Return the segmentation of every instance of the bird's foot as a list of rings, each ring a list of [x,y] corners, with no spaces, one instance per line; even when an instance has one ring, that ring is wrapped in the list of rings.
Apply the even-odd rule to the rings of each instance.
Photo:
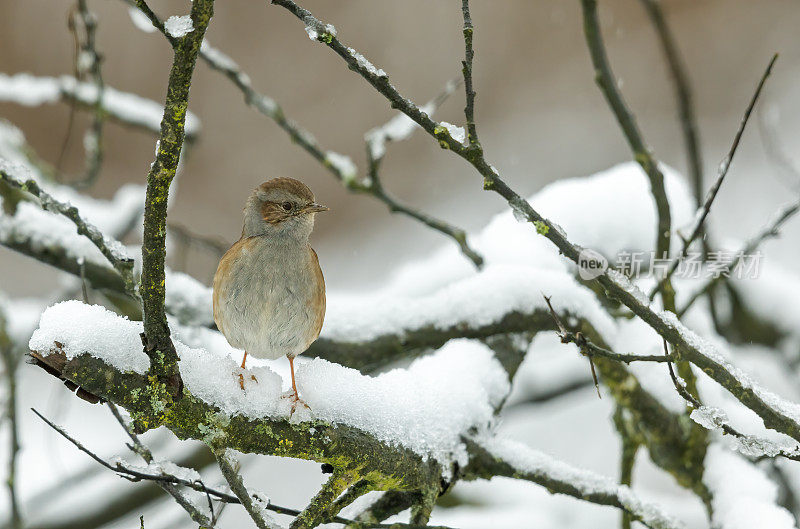
[[[243,392],[245,388],[244,383],[244,374],[242,373],[235,373],[233,374],[238,374],[239,382],[240,387]],[[258,381],[254,374],[250,374],[250,379],[255,382],[258,383]]]
[[[290,399],[291,405],[291,410],[290,415],[296,411],[298,406],[301,406],[309,410],[310,408],[303,400],[299,398],[299,396],[294,388],[290,393],[282,396],[282,398]]]

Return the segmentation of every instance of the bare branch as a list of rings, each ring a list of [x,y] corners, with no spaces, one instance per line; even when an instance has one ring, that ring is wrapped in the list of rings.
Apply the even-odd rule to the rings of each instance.
[[[157,144],[156,156],[147,177],[142,252],[142,271],[140,292],[143,304],[144,337],[145,349],[151,357],[151,370],[153,375],[166,382],[173,397],[179,397],[182,383],[177,368],[178,358],[171,340],[164,307],[165,297],[165,273],[167,208],[169,189],[177,169],[185,135],[185,123],[191,82],[201,44],[213,14],[213,0],[197,0],[192,3],[191,14],[192,30],[178,40],[171,70],[162,120],[160,138]]]
[[[250,493],[244,485],[242,477],[234,468],[235,463],[231,461],[230,457],[225,450],[219,451],[214,450],[214,453],[223,476],[234,493],[253,521],[259,529],[282,529],[279,524],[262,510],[257,508]]]
[[[473,36],[474,28],[472,23],[469,5],[469,0],[462,0],[463,32],[465,47],[465,58],[462,62],[462,72],[464,80],[466,103],[464,111],[466,120],[468,141],[470,147],[479,143],[474,114],[474,107],[476,94],[473,85],[473,81],[472,77],[474,53],[473,44]]]
[[[480,255],[468,245],[464,230],[403,203],[385,192],[372,170],[376,173],[381,156],[376,156],[368,149],[368,164],[371,170],[367,178],[358,179],[357,169],[348,158],[322,147],[312,134],[287,117],[281,107],[274,99],[255,90],[249,77],[231,58],[204,42],[199,55],[211,69],[220,73],[230,80],[243,94],[246,103],[263,115],[271,119],[298,145],[321,164],[347,189],[352,192],[370,195],[384,203],[390,211],[406,215],[453,239],[458,245],[464,255],[480,268],[482,261]],[[141,9],[159,31],[173,44],[174,39],[167,33],[162,22],[149,8],[143,0],[123,0]],[[448,83],[444,91],[426,106],[430,115],[456,87],[453,83]],[[346,163],[340,160],[347,159]]]
[[[641,0],[643,5],[655,28],[669,71],[674,87],[688,163],[690,177],[696,202],[696,207],[700,207],[703,194],[703,175],[701,151],[699,143],[697,121],[694,109],[688,75],[673,35],[663,15],[660,0]]]
[[[651,300],[664,283],[670,279],[688,253],[690,246],[702,231],[703,225],[710,212],[711,207],[727,174],[750,116],[765,84],[779,55],[775,53],[762,76],[743,116],[729,152],[720,164],[717,179],[708,192],[701,208],[697,211],[692,229],[689,236],[683,240],[683,247],[681,253],[672,263],[666,275],[653,289],[650,294]]]
[[[767,226],[754,236],[749,239],[736,254],[736,258],[729,265],[729,270],[734,270],[741,263],[745,256],[753,254],[760,246],[764,241],[780,236],[780,228],[800,210],[800,200],[782,207]],[[693,293],[678,313],[681,318],[697,300],[705,294],[712,290],[715,285],[726,279],[724,275],[720,275],[710,279],[708,282]]]
[[[585,34],[595,72],[595,79],[619,124],[627,141],[635,159],[641,166],[649,178],[651,190],[656,206],[657,214],[656,255],[660,258],[668,257],[670,249],[671,227],[671,217],[668,199],[664,185],[664,178],[655,159],[646,144],[633,115],[623,98],[616,79],[611,69],[602,38],[597,13],[597,0],[581,0],[583,11]]]

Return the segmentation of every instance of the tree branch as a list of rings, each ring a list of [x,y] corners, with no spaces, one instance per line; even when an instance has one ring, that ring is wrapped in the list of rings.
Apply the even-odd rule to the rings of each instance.
[[[213,13],[213,0],[197,0],[192,3],[191,16],[193,30],[178,40],[171,69],[156,155],[147,178],[142,251],[142,272],[140,293],[142,297],[145,345],[145,349],[151,357],[151,371],[162,380],[168,381],[173,398],[180,395],[181,382],[177,367],[178,358],[171,340],[164,307],[165,292],[166,223],[169,188],[178,166],[185,133],[185,124],[191,81],[201,44]]]
[[[250,517],[259,529],[281,529],[280,525],[255,505],[253,499],[244,484],[241,475],[236,471],[229,455],[225,449],[219,450],[215,449],[214,453],[223,476],[240,502],[247,512]]]
[[[659,507],[645,504],[637,498],[628,487],[618,485],[609,479],[594,474],[590,472],[572,468],[565,464],[551,459],[547,456],[531,450],[523,445],[516,443],[493,440],[488,444],[475,440],[469,440],[468,445],[471,456],[469,463],[463,470],[463,478],[468,480],[477,478],[488,479],[495,476],[502,476],[530,481],[545,487],[549,492],[567,495],[592,503],[616,507],[652,529],[662,529],[682,527],[679,523],[663,513]],[[515,455],[513,461],[506,457],[513,451]]]
[[[664,17],[659,0],[641,0],[644,7],[654,26],[673,82],[688,163],[689,173],[697,208],[700,207],[703,194],[703,175],[701,149],[699,144],[697,120],[695,115],[688,75],[673,35]]]
[[[650,298],[652,299],[663,283],[669,280],[675,272],[680,264],[688,254],[690,246],[702,232],[703,225],[710,212],[711,207],[727,174],[750,116],[765,84],[778,57],[778,54],[774,54],[761,78],[745,112],[728,153],[720,164],[717,178],[708,192],[701,208],[697,211],[692,229],[688,238],[684,238],[682,251],[672,263],[665,276],[651,291]]]
[[[671,232],[671,218],[668,199],[664,185],[664,178],[655,159],[646,145],[633,114],[628,107],[618,87],[617,81],[611,69],[602,38],[597,15],[597,0],[581,0],[583,11],[585,35],[595,72],[595,79],[620,126],[636,161],[640,164],[650,180],[651,192],[655,202],[657,213],[656,255],[660,258],[669,257]]]
[[[25,73],[21,73],[11,76],[0,73],[1,100],[29,106],[35,106],[47,103],[63,102],[84,109],[94,111],[97,97],[96,84],[81,82],[70,76],[53,77],[35,76]],[[159,119],[163,111],[162,105],[134,94],[119,91],[108,85],[103,86],[102,112],[104,117],[121,125],[156,134],[160,132]],[[187,141],[193,141],[200,134],[200,123],[198,117],[189,112],[187,116],[186,135]],[[32,98],[31,94],[42,95],[37,98]]]
[[[474,53],[473,44],[473,38],[474,28],[472,23],[469,4],[469,0],[462,0],[463,33],[465,48],[465,58],[462,62],[462,72],[464,80],[466,103],[464,110],[467,128],[467,139],[470,146],[474,146],[479,143],[474,114],[474,109],[476,93],[473,87],[473,81],[472,77]]]
[[[124,284],[124,291],[131,295],[135,294],[133,275],[134,260],[128,256],[124,248],[120,242],[102,233],[97,227],[82,218],[77,208],[69,204],[57,200],[44,190],[32,179],[21,182],[0,168],[0,182],[12,187],[31,194],[38,198],[42,209],[60,214],[67,218],[74,223],[79,233],[91,241],[120,275]]]

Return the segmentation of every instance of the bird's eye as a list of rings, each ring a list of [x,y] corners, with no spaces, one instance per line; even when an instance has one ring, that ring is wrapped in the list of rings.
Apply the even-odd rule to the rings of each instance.
[[[291,211],[292,207],[292,205],[289,201],[282,203],[281,206],[286,212]]]

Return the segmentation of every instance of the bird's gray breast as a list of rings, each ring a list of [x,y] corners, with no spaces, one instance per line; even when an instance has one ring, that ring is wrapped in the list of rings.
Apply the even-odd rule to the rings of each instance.
[[[230,344],[256,357],[274,359],[284,355],[294,356],[303,352],[308,346],[308,336],[316,321],[313,301],[317,288],[313,269],[308,244],[285,243],[264,237],[256,237],[253,243],[244,245],[240,254],[231,267],[229,278],[221,288],[219,303],[226,321],[224,333]]]

